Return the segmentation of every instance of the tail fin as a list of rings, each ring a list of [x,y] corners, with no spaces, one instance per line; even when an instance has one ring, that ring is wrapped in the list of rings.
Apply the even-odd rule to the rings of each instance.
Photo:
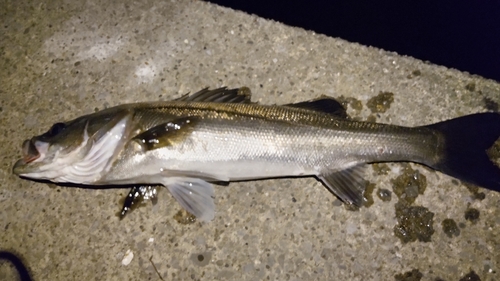
[[[486,152],[500,137],[500,114],[496,113],[481,113],[461,117],[430,125],[425,127],[439,131],[445,136],[445,155],[439,163],[432,167],[459,179],[479,186],[500,192],[500,168],[492,162]]]

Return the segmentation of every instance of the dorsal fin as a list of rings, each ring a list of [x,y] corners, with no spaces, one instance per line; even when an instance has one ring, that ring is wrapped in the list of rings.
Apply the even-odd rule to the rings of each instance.
[[[302,102],[283,105],[285,106],[305,109],[330,114],[342,118],[348,118],[345,108],[338,101],[330,97],[320,98],[320,99]]]
[[[175,100],[175,101],[194,102],[205,102],[228,103],[251,103],[251,92],[248,87],[244,87],[232,89],[227,89],[227,87],[223,87],[218,89],[210,90],[205,88],[193,94],[187,94]]]

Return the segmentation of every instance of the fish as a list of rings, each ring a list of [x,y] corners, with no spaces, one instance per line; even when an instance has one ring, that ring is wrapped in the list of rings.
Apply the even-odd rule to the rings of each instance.
[[[369,164],[383,162],[412,162],[421,164],[463,181],[500,192],[500,169],[485,152],[500,138],[500,114],[493,112],[478,113],[424,126],[408,127],[352,120],[346,113],[345,109],[335,98],[323,97],[314,100],[282,105],[265,105],[252,102],[250,89],[246,87],[230,89],[224,87],[212,90],[206,88],[170,101],[147,102],[118,105],[64,122],[57,122],[45,133],[24,141],[22,145],[22,157],[14,164],[13,173],[23,178],[89,186],[132,186],[127,205],[139,194],[155,195],[147,186],[164,185],[182,207],[201,221],[212,221],[215,215],[214,183],[288,177],[314,176],[324,184],[328,190],[347,204],[359,206],[363,204],[365,187],[364,172]]]

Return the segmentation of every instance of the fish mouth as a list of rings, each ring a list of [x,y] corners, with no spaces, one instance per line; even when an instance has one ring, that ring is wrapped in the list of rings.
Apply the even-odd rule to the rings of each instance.
[[[23,160],[25,164],[31,163],[32,162],[38,159],[41,155],[37,148],[37,147],[33,142],[32,140],[25,140],[22,145],[22,150]]]
[[[30,171],[35,167],[31,167],[28,164],[34,163],[42,161],[45,156],[48,147],[48,143],[37,141],[32,139],[30,140],[25,140],[22,145],[22,154],[23,158],[19,159],[14,165],[13,170],[14,174],[21,175]]]

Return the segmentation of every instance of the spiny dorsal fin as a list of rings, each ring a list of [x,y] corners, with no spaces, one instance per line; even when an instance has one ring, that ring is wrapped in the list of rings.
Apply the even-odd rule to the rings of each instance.
[[[337,196],[345,203],[349,204],[353,204],[356,206],[362,206],[364,198],[363,196],[366,186],[366,182],[363,177],[366,164],[362,164],[345,169],[340,171],[334,172],[325,172],[317,177],[328,187],[328,189],[332,192]]]
[[[251,92],[248,87],[244,87],[232,89],[228,89],[225,87],[211,90],[207,88],[201,90],[193,94],[187,94],[175,100],[175,101],[194,102],[205,102],[228,103],[251,103]]]
[[[329,114],[334,115],[341,118],[348,118],[345,108],[338,101],[330,97],[320,98],[320,99],[302,102],[283,105],[285,106],[305,109]]]
[[[133,141],[139,143],[144,150],[151,150],[167,146],[170,146],[183,140],[192,132],[200,117],[195,117],[191,116],[177,119],[158,125],[147,130],[134,137]]]

